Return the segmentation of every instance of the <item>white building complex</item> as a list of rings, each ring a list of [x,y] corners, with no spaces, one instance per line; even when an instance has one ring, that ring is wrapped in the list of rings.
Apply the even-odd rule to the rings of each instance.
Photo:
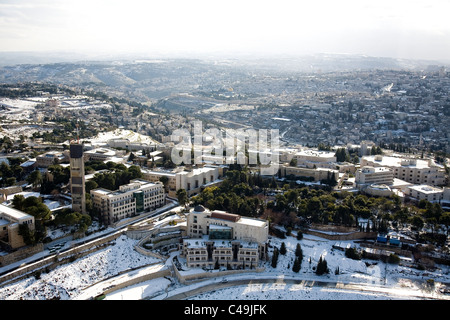
[[[418,201],[422,200],[426,200],[433,203],[439,203],[443,200],[445,202],[450,202],[450,188],[440,188],[428,185],[414,185],[408,187],[407,195],[414,200]]]
[[[225,267],[234,269],[249,268],[256,268],[261,260],[267,259],[267,246],[269,226],[268,220],[256,219],[228,213],[221,211],[211,211],[201,206],[196,206],[187,216],[187,234],[191,239],[184,239],[182,245],[182,250],[183,254],[186,258],[186,263],[188,267],[200,267],[204,268]]]
[[[378,167],[366,166],[357,170],[355,174],[355,180],[356,186],[359,190],[363,191],[368,194],[374,196],[390,196],[393,192],[391,188],[394,181],[394,177],[392,169],[387,167]]]
[[[160,181],[161,176],[167,177],[168,181],[168,186],[167,190],[169,196],[174,197],[176,196],[176,191],[180,189],[185,189],[189,197],[190,196],[200,192],[202,187],[223,181],[218,178],[222,175],[220,166],[205,166],[201,167],[189,169],[182,167],[177,168],[173,170],[141,170],[143,174],[143,178],[149,181],[155,182]]]
[[[323,168],[336,169],[336,164],[337,158],[336,160],[335,152],[324,151],[308,150],[302,150],[294,155],[294,157],[297,161],[297,166],[301,167],[312,168],[316,167],[319,168]]]
[[[356,171],[355,178],[355,183],[359,186],[365,186],[373,184],[381,184],[392,185],[394,177],[392,169],[385,167],[375,167],[367,166],[361,168]]]
[[[120,186],[119,190],[113,191],[102,188],[95,189],[90,192],[94,208],[100,212],[103,222],[108,225],[116,222],[124,218],[131,217],[143,212],[150,211],[163,206],[165,203],[165,194],[163,184],[160,182],[153,183],[142,179],[133,179],[126,185]]]
[[[400,179],[415,184],[425,184],[435,186],[443,185],[445,182],[445,171],[443,167],[435,164],[433,160],[427,160],[411,158],[403,158],[388,156],[374,155],[376,156],[364,156],[361,160],[361,167],[367,166],[378,167],[389,167],[393,172],[394,178]]]

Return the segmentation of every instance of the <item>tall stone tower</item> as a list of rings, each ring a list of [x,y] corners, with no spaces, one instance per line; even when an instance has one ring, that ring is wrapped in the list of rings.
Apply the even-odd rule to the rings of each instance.
[[[72,200],[72,210],[82,213],[86,213],[85,188],[85,175],[84,166],[83,149],[83,145],[78,142],[70,143],[70,180]]]

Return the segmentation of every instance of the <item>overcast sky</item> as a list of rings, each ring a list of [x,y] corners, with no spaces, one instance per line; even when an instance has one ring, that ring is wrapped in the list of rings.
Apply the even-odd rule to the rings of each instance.
[[[450,60],[450,0],[336,0],[256,0],[158,0],[0,0],[0,51],[65,51],[81,53],[124,53],[128,52],[151,53],[221,53],[268,54],[350,53],[374,56],[423,59]]]

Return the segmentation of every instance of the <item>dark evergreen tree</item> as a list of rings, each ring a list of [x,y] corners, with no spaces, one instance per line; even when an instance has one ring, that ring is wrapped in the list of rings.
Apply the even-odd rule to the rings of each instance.
[[[316,268],[316,274],[318,275],[322,275],[329,272],[327,265],[327,261],[321,257],[320,258]]]
[[[296,248],[295,252],[295,256],[300,258],[301,259],[303,258],[303,254],[301,246],[298,242]]]
[[[279,253],[283,255],[285,255],[287,251],[286,248],[286,246],[284,242],[283,241],[280,247]]]
[[[276,268],[278,260],[279,251],[278,248],[274,248],[273,254],[272,257],[272,261],[271,266],[274,268]]]
[[[297,273],[300,271],[301,265],[300,259],[297,257],[296,257],[294,262],[292,270]]]

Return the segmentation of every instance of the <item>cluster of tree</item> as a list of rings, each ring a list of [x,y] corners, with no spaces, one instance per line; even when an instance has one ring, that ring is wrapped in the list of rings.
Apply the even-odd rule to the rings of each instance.
[[[12,201],[12,205],[15,209],[20,210],[33,216],[35,220],[35,229],[31,230],[27,224],[19,224],[19,234],[22,235],[26,244],[31,245],[44,241],[47,235],[47,227],[51,225],[59,227],[60,226],[73,227],[72,232],[85,232],[92,223],[92,217],[88,214],[83,214],[67,209],[60,210],[52,221],[52,214],[48,207],[43,202],[41,197],[30,196],[26,198],[22,195],[15,195]]]
[[[0,84],[0,96],[9,98],[14,99],[24,97],[29,97],[36,96],[40,94],[39,92],[48,92],[51,94],[55,94],[58,92],[58,88],[55,84],[41,83],[26,83],[22,84]]]
[[[22,195],[15,195],[12,201],[12,204],[15,209],[20,210],[33,216],[35,220],[35,230],[30,230],[27,224],[19,224],[19,232],[23,237],[26,244],[34,244],[39,242],[43,240],[47,233],[46,228],[46,224],[51,218],[51,212],[47,206],[43,203],[42,198],[38,197],[32,196],[26,198]]]
[[[42,194],[51,194],[60,193],[63,186],[68,184],[70,179],[70,167],[64,167],[58,164],[53,164],[55,165],[51,165],[47,168],[49,175],[42,176],[39,170],[36,170],[31,173],[29,177],[29,183],[35,185],[40,184],[40,189]]]
[[[122,164],[115,164],[111,171],[100,173],[96,173],[92,179],[86,183],[86,192],[87,192],[98,187],[103,188],[110,190],[116,190],[122,185],[128,184],[132,179],[142,178],[142,173],[139,166],[132,165],[128,168]]]
[[[92,222],[92,217],[88,214],[82,214],[78,212],[74,212],[69,209],[64,209],[59,211],[53,221],[54,225],[59,226],[73,227],[73,232],[86,232],[88,228]]]
[[[20,158],[15,158],[12,157],[8,158],[7,157],[9,164],[6,162],[1,162],[0,167],[0,186],[3,187],[15,185],[16,181],[20,181],[23,179],[24,175],[23,169],[20,165],[23,160]]]
[[[74,119],[60,118],[52,119],[59,124],[59,127],[54,128],[51,132],[44,131],[40,132],[34,132],[31,137],[32,139],[41,138],[45,141],[56,143],[61,143],[69,139],[77,139],[77,131],[76,129],[78,124],[79,131],[78,129],[79,138],[82,139],[88,138],[97,135],[98,131],[96,129],[89,127],[86,123],[82,121],[78,121]]]
[[[256,196],[260,191],[258,184],[263,185],[262,178],[260,183],[260,178],[246,171],[234,170],[227,171],[226,177],[220,186],[214,186],[206,188],[198,195],[193,197],[191,199],[195,205],[201,204],[212,210],[223,210],[231,213],[240,214],[246,216],[256,217],[261,215],[264,211],[265,207],[264,201]]]
[[[318,264],[317,264],[315,273],[318,275],[322,275],[326,273],[329,273],[329,271],[326,259],[324,257],[322,260],[322,255],[319,259]]]

